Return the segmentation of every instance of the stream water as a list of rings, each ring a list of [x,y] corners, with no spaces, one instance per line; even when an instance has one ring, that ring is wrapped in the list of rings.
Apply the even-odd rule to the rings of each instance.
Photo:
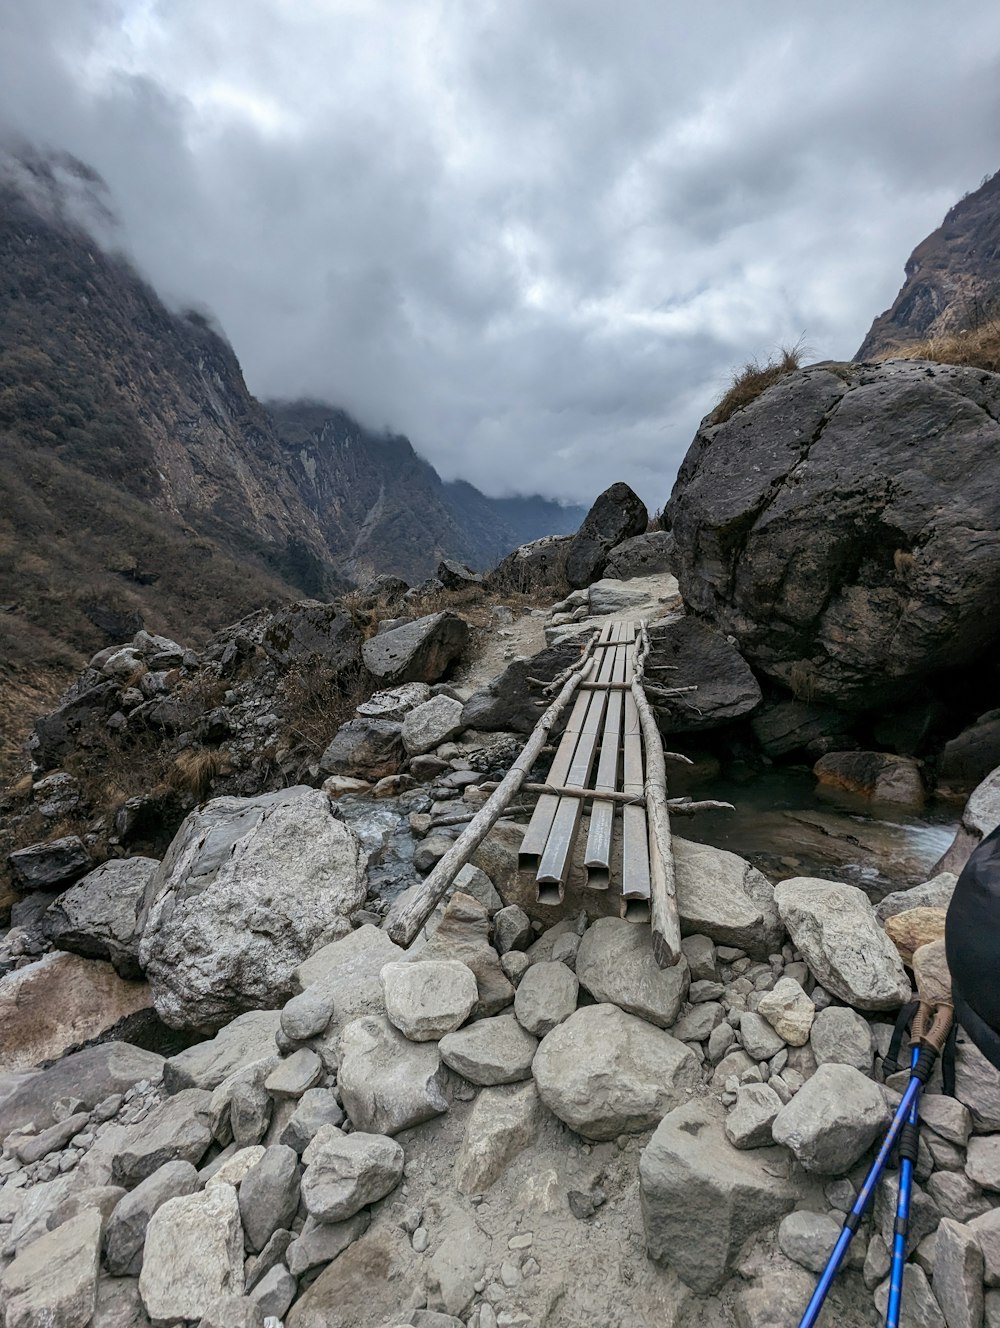
[[[720,777],[683,789],[693,797],[733,802],[736,811],[704,812],[690,818],[671,818],[676,835],[723,848],[747,858],[773,881],[807,875],[842,880],[863,888],[873,898],[926,881],[958,829],[960,809],[956,804],[931,801],[918,811],[820,786],[807,768],[787,767],[749,774],[742,780]]]

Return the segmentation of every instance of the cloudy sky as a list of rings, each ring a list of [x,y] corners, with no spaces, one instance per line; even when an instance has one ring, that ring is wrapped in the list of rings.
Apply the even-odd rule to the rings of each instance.
[[[344,406],[370,425],[404,431],[446,477],[464,476],[495,495],[526,490],[584,502],[616,478],[628,481],[659,508],[699,419],[722,391],[732,366],[803,338],[810,358],[849,358],[901,282],[904,259],[956,199],[1000,166],[1000,7],[988,0],[842,0],[833,7],[774,0],[305,0],[0,0],[0,127],[84,158],[107,179],[121,222],[122,242],[167,299],[213,309],[235,347],[256,395],[316,396]]]

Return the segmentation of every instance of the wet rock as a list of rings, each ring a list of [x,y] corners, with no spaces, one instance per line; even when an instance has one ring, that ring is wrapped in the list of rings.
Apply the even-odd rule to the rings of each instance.
[[[808,1171],[829,1175],[843,1175],[857,1162],[888,1122],[888,1112],[881,1089],[851,1066],[823,1064],[778,1115],[773,1125],[773,1139],[790,1149],[798,1162]]]
[[[496,1182],[515,1156],[531,1144],[540,1130],[544,1117],[544,1111],[533,1082],[499,1087],[489,1087],[480,1092],[469,1116],[454,1170],[456,1187],[462,1194],[473,1194],[486,1191]]]
[[[124,1142],[113,1163],[112,1180],[130,1189],[150,1176],[166,1163],[181,1160],[196,1164],[201,1160],[212,1141],[210,1122],[210,1093],[197,1089],[186,1089],[167,1099],[136,1124],[130,1127]]]
[[[835,882],[801,877],[781,882],[773,892],[783,922],[817,980],[823,987],[849,1004],[864,1010],[893,1010],[909,998],[910,986],[898,954],[877,923],[869,900],[860,889]]]
[[[682,932],[705,935],[717,944],[734,946],[761,960],[780,949],[784,933],[770,882],[744,859],[723,850],[677,838],[673,841],[676,863],[677,900]]]
[[[91,1322],[96,1305],[101,1236],[101,1215],[95,1208],[81,1213],[20,1250],[14,1260],[0,1274],[0,1304],[4,1307],[6,1328],[74,1328]]]
[[[443,1090],[445,1076],[438,1044],[433,1042],[415,1043],[408,1041],[385,1017],[367,1016],[351,1022],[341,1036],[338,1084],[342,1104],[357,1130],[391,1135],[439,1115],[449,1108]]]
[[[633,577],[650,575],[658,573],[673,573],[672,560],[674,545],[673,536],[664,530],[639,534],[621,541],[612,548],[602,573],[603,577],[626,580]]]
[[[63,887],[82,876],[93,865],[90,853],[80,837],[72,835],[28,846],[9,854],[7,860],[19,888],[23,890],[48,889]]]
[[[610,551],[623,541],[643,533],[648,522],[648,514],[642,501],[626,484],[618,482],[603,492],[595,501],[569,546],[566,554],[565,573],[570,585],[576,587],[588,586],[602,575]]]
[[[755,1149],[772,1144],[772,1125],[783,1105],[776,1092],[767,1085],[748,1083],[737,1088],[735,1105],[726,1118],[725,1131],[727,1139],[736,1149]]]
[[[419,963],[392,963],[385,966],[380,974],[389,1021],[408,1039],[417,1042],[437,1040],[458,1028],[465,1022],[478,999],[478,989],[475,976],[465,964],[455,960],[430,960]]]
[[[536,1037],[543,1037],[575,1011],[579,990],[579,981],[573,972],[562,962],[543,961],[528,968],[518,986],[514,1002],[514,1013],[521,1026]]]
[[[673,967],[660,969],[653,956],[651,934],[647,928],[639,927],[621,918],[603,918],[597,920],[583,935],[576,958],[576,974],[580,984],[597,1002],[610,1003],[661,1028],[668,1028],[674,1023],[689,987],[689,972],[684,957]]]
[[[53,951],[6,976],[0,986],[0,1073],[26,1069],[48,1060],[54,1060],[73,1047],[101,1036],[129,1017],[152,1008],[151,990],[145,983],[123,980],[107,962],[88,960],[74,954]]]
[[[479,1020],[441,1039],[439,1046],[441,1057],[448,1066],[473,1083],[484,1085],[494,1085],[515,1082],[529,1078],[538,1040],[523,1029],[512,1013]]]
[[[404,1155],[401,1145],[385,1136],[362,1132],[346,1135],[334,1127],[326,1126],[316,1135],[302,1157],[306,1168],[302,1181],[302,1196],[309,1214],[321,1223],[345,1222],[367,1205],[380,1199],[393,1190],[402,1178]]]
[[[765,704],[753,716],[750,722],[754,737],[765,754],[773,758],[801,751],[812,755],[819,751],[830,750],[831,746],[846,747],[851,746],[850,721],[841,711],[796,700],[787,700]]]
[[[912,807],[921,807],[925,797],[922,763],[914,758],[881,752],[848,751],[827,753],[816,762],[813,772],[820,784],[869,797],[879,802],[890,802]]]
[[[239,1186],[238,1200],[247,1249],[256,1252],[262,1250],[277,1229],[290,1227],[299,1207],[300,1179],[298,1156],[292,1148],[278,1144],[267,1148],[262,1158],[249,1170]]]
[[[414,681],[433,683],[443,677],[449,667],[465,650],[469,637],[469,627],[463,619],[449,612],[442,612],[415,620],[369,639],[362,647],[363,662],[370,673],[386,685],[394,685]]]
[[[463,727],[462,716],[463,706],[461,702],[444,695],[438,695],[409,711],[403,720],[401,734],[402,743],[407,755],[412,757],[430,752],[459,733]]]
[[[937,1228],[935,1247],[934,1272],[934,1294],[945,1309],[948,1328],[979,1328],[982,1322],[984,1307],[983,1276],[983,1255],[975,1233],[969,1227],[945,1217]]]
[[[186,818],[151,886],[139,955],[152,987],[158,1015],[170,1026],[213,1032],[245,1010],[280,1005],[293,994],[292,974],[328,928],[347,927],[349,914],[362,904],[366,890],[366,856],[353,832],[334,816],[330,800],[320,791],[299,786],[249,799],[219,798]]]
[[[798,982],[791,977],[781,977],[770,992],[763,993],[757,1008],[758,1014],[765,1018],[783,1040],[793,1046],[802,1046],[808,1041],[816,1014],[815,1006]]]
[[[799,1195],[796,1185],[786,1178],[780,1152],[772,1148],[749,1153],[736,1150],[724,1139],[721,1109],[709,1099],[680,1106],[666,1114],[640,1157],[639,1172],[643,1219],[649,1258],[674,1269],[686,1285],[702,1296],[716,1292],[729,1277],[746,1240],[794,1206]]]
[[[140,936],[137,918],[146,890],[160,862],[152,858],[134,857],[112,860],[95,869],[64,893],[47,909],[43,922],[44,933],[57,949],[74,952],[90,958],[108,959],[123,978],[142,977],[138,954]]]
[[[138,1276],[142,1265],[143,1249],[148,1224],[153,1215],[167,1200],[196,1192],[200,1185],[198,1172],[190,1162],[178,1160],[165,1163],[121,1199],[109,1217],[105,1235],[105,1256],[109,1271],[115,1276]]]
[[[586,1138],[601,1140],[650,1128],[666,1113],[683,1102],[701,1082],[700,1064],[689,1048],[663,1031],[607,1003],[580,1008],[542,1041],[531,1068],[541,1100],[555,1115]]]
[[[320,758],[320,769],[324,774],[347,776],[373,781],[396,774],[406,758],[402,740],[402,724],[389,720],[356,718],[342,725]]]
[[[831,1006],[816,1013],[810,1037],[810,1044],[818,1064],[831,1063],[849,1065],[867,1075],[871,1073],[874,1050],[874,1041],[870,1025],[853,1010],[846,1007]]]
[[[153,1214],[147,1229],[139,1286],[144,1306],[151,1319],[171,1322],[178,1319],[199,1320],[216,1298],[224,1294],[242,1295],[244,1284],[244,1240],[236,1191],[231,1185],[219,1184],[197,1193],[169,1199]]]
[[[367,1231],[371,1220],[369,1210],[363,1209],[345,1221],[332,1223],[318,1222],[312,1216],[308,1217],[301,1233],[289,1246],[287,1252],[288,1267],[294,1277],[301,1278],[316,1268],[330,1264]]]

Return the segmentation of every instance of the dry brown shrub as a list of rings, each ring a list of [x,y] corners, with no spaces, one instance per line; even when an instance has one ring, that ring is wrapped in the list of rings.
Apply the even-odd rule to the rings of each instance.
[[[777,355],[762,363],[754,358],[733,373],[730,386],[710,415],[707,422],[712,425],[722,424],[731,418],[736,412],[752,403],[769,388],[786,376],[801,367],[802,353],[800,345],[781,347]]]
[[[232,764],[227,754],[219,750],[203,749],[186,749],[177,755],[173,763],[173,768],[168,777],[170,785],[175,791],[192,795],[199,804],[205,801],[216,779],[232,772]]]
[[[337,670],[327,667],[303,665],[292,666],[280,683],[276,712],[280,716],[282,735],[291,748],[306,746],[313,753],[322,753],[340,726],[354,717],[355,709],[375,691],[373,680],[361,664],[350,670]]]

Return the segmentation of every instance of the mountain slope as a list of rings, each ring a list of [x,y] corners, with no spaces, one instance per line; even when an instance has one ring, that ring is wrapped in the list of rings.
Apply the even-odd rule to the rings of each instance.
[[[855,357],[856,362],[884,356],[896,347],[979,328],[983,322],[1000,320],[1000,170],[950,209],[941,226],[917,246],[906,263],[904,283],[891,308],[877,317]]]

